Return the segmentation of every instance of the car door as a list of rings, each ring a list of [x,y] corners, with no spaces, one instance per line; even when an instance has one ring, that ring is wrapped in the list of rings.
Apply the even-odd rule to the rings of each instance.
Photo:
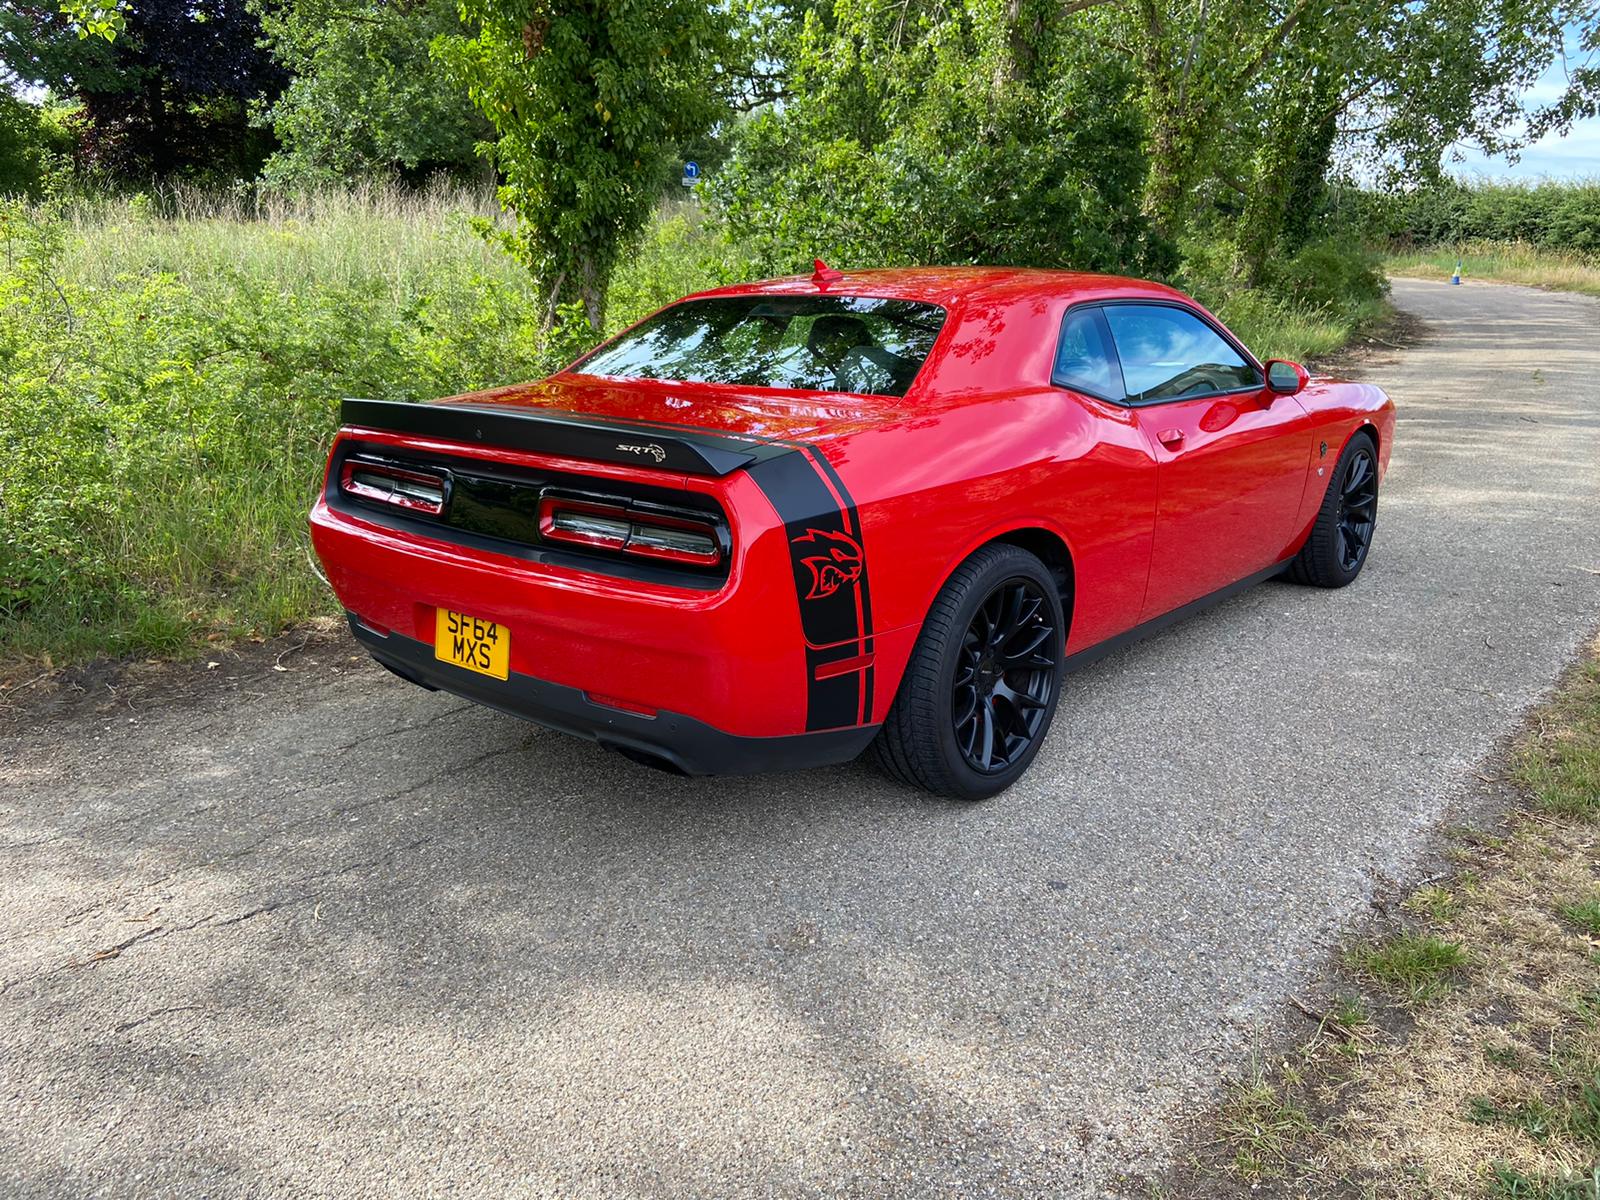
[[[1241,348],[1196,310],[1175,302],[1107,303],[1103,309],[1120,362],[1126,397],[1150,443],[1157,462],[1158,503],[1150,575],[1141,620],[1151,620],[1269,567],[1288,552],[1310,465],[1312,433],[1309,415],[1295,399],[1267,390],[1261,369]]]

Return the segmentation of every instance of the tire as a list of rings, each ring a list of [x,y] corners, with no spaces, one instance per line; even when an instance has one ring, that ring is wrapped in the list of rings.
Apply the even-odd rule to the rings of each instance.
[[[917,640],[894,702],[872,748],[876,761],[894,780],[944,796],[969,801],[986,799],[1009,787],[1028,769],[1049,730],[1057,706],[1063,677],[1065,625],[1058,587],[1041,560],[1014,545],[993,544],[980,549],[958,567],[936,597]]]
[[[1369,433],[1361,431],[1351,438],[1334,466],[1323,501],[1306,542],[1290,564],[1286,575],[1297,583],[1324,588],[1339,588],[1348,585],[1360,574],[1368,555],[1376,525],[1378,497],[1378,460],[1375,442]]]

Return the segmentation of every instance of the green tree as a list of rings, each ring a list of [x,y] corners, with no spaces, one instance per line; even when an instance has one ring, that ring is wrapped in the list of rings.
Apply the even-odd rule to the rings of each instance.
[[[1181,236],[1196,205],[1219,185],[1249,198],[1244,235],[1253,262],[1278,241],[1293,196],[1305,197],[1311,180],[1324,178],[1338,146],[1372,175],[1437,178],[1441,158],[1452,144],[1468,140],[1493,151],[1510,143],[1528,86],[1561,48],[1561,0],[1205,0],[1076,0],[1065,7],[1083,35],[1133,55],[1140,65],[1141,99],[1150,125],[1150,170],[1144,204],[1158,232]]]
[[[753,247],[759,270],[793,271],[816,255],[858,266],[926,262],[960,262],[1122,269],[1164,257],[1149,241],[1138,204],[1144,182],[1143,127],[1128,66],[1062,34],[1053,5],[1034,0],[971,0],[959,5],[911,2],[891,6],[843,1],[801,13],[784,56],[789,64],[784,105],[759,112],[740,128],[733,160],[713,183],[714,200],[737,236]]]
[[[27,103],[0,84],[0,196],[32,195],[38,192],[53,158],[70,150],[70,141],[50,115],[36,105]]]
[[[693,0],[591,0],[559,6],[547,0],[461,0],[461,16],[477,33],[436,38],[434,50],[466,86],[474,103],[500,135],[488,150],[503,179],[501,201],[519,220],[511,245],[526,260],[549,299],[552,320],[558,306],[580,301],[594,332],[604,328],[607,285],[620,256],[639,237],[659,199],[663,160],[684,143],[708,131],[726,112],[734,45],[730,14]]]
[[[281,147],[266,164],[265,177],[275,183],[310,184],[399,173],[414,177],[438,170],[467,174],[476,160],[475,146],[492,132],[458,82],[428,53],[432,39],[462,31],[456,0],[257,0],[264,36],[273,56],[292,77],[288,86],[264,114]]]
[[[115,177],[139,179],[177,175],[227,180],[254,177],[271,146],[271,137],[250,129],[249,106],[275,95],[285,80],[280,70],[257,45],[261,28],[242,0],[141,0],[135,5],[61,4],[59,0],[10,0],[0,7],[0,66],[16,79],[81,104],[82,162]]]

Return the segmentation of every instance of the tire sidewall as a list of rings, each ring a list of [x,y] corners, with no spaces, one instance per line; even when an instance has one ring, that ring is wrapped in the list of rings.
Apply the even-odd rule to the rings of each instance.
[[[1059,700],[1064,674],[1065,623],[1061,600],[1053,578],[1038,559],[1019,548],[990,564],[969,582],[951,630],[951,637],[941,649],[938,676],[939,694],[937,744],[947,773],[962,799],[984,799],[1001,792],[1017,781],[1031,766],[1051,728]],[[957,742],[953,719],[954,681],[959,661],[961,643],[979,608],[997,588],[1014,580],[1032,583],[1043,593],[1058,639],[1050,695],[1038,732],[1017,762],[994,774],[983,774],[969,766]]]
[[[1377,475],[1378,468],[1376,446],[1370,434],[1363,429],[1352,435],[1337,461],[1328,492],[1324,517],[1331,525],[1336,527],[1339,507],[1350,463],[1359,451],[1365,450],[1371,457],[1374,474],[1373,532],[1355,567],[1347,568],[1339,561],[1337,532],[1335,528],[1329,542],[1329,559],[1326,566],[1342,585],[1352,582],[1362,571],[1371,552],[1372,543],[1376,536],[1380,485]]]

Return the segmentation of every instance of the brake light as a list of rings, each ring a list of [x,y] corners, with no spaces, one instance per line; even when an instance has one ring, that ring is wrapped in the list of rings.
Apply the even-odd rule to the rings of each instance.
[[[548,493],[541,498],[538,509],[539,534],[543,540],[605,550],[625,555],[702,567],[715,567],[722,561],[722,545],[713,523],[690,516],[635,509],[621,504]]]
[[[345,493],[358,497],[432,515],[441,515],[447,498],[449,481],[446,475],[402,468],[386,463],[352,458],[343,463],[340,486]]]

